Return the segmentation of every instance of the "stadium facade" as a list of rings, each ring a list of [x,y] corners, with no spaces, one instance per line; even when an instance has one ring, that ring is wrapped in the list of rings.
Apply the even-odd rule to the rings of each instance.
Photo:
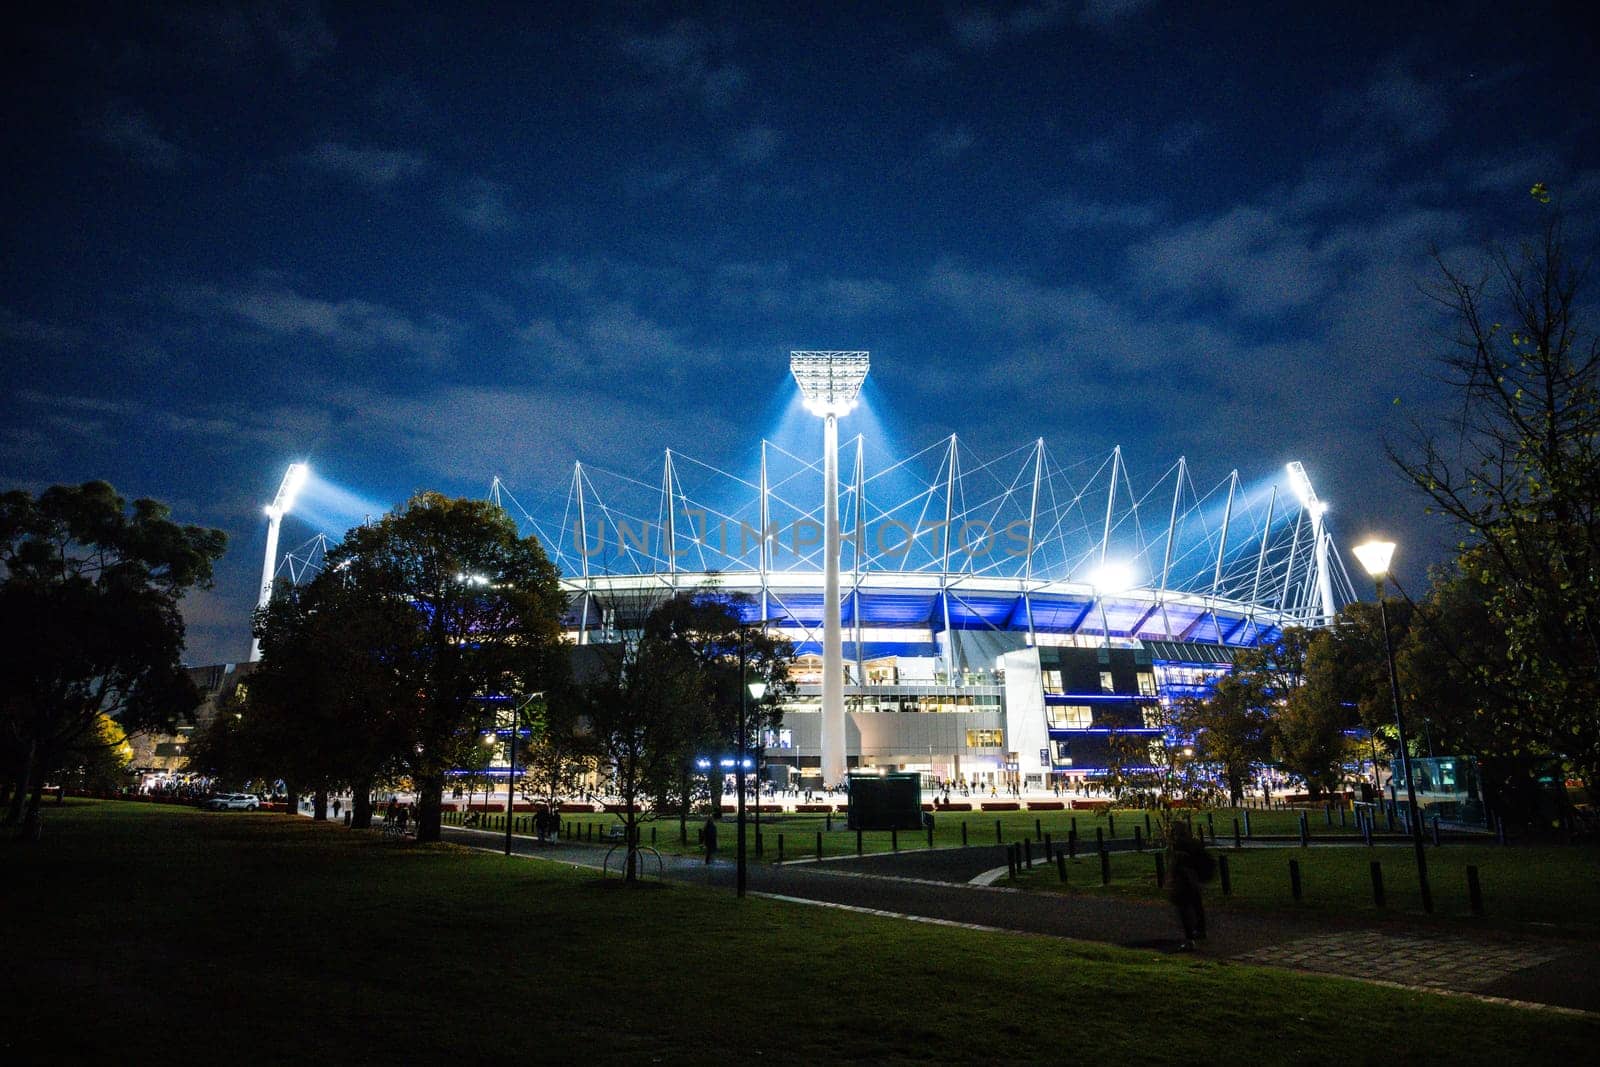
[[[666,451],[658,481],[618,474],[577,462],[565,493],[542,497],[534,514],[497,478],[491,495],[541,537],[571,596],[565,626],[576,645],[615,641],[665,597],[684,590],[739,597],[746,622],[781,632],[795,643],[797,692],[763,751],[773,776],[809,785],[834,784],[828,749],[839,744],[845,768],[911,770],[980,787],[1048,788],[1052,780],[1103,773],[1113,732],[1160,739],[1157,706],[1203,690],[1229,668],[1238,650],[1274,640],[1285,626],[1321,626],[1355,593],[1324,522],[1325,509],[1299,462],[1247,480],[1236,470],[1208,485],[1180,457],[1155,479],[1136,484],[1119,448],[1088,460],[1062,461],[1041,438],[994,457],[978,457],[955,434],[908,455],[885,454],[863,433],[838,443],[834,423],[854,404],[806,405],[826,420],[815,454],[763,440],[745,471],[729,472],[677,451]],[[801,388],[800,356],[859,357],[864,378],[866,353],[795,353]],[[843,708],[830,729],[829,698]]]

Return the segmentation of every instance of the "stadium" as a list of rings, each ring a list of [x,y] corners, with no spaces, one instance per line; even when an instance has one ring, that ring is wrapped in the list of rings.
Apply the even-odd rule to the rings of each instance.
[[[1207,483],[1180,456],[1154,478],[1136,481],[1119,448],[1089,459],[1058,457],[1041,437],[996,456],[978,456],[955,434],[898,457],[864,431],[840,441],[837,426],[851,415],[869,366],[866,352],[795,352],[790,361],[816,451],[763,439],[743,467],[733,472],[677,451],[665,451],[658,481],[575,463],[565,492],[529,494],[530,510],[512,487],[495,478],[491,496],[541,539],[572,595],[565,624],[575,645],[614,641],[665,596],[681,591],[739,595],[746,622],[781,632],[795,643],[797,694],[784,710],[783,727],[762,739],[764,762],[779,785],[832,786],[857,769],[914,771],[971,788],[1042,789],[1105,773],[1113,733],[1162,741],[1157,705],[1202,690],[1230,666],[1237,650],[1273,640],[1285,626],[1321,626],[1355,593],[1324,521],[1326,509],[1300,462],[1247,479],[1236,470]],[[273,574],[297,563],[269,558],[265,596]]]

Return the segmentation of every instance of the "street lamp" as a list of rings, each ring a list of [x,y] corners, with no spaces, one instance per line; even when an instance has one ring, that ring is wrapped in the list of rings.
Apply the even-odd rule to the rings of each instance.
[[[745,767],[748,749],[748,697],[753,697],[758,701],[765,695],[766,685],[762,679],[746,683],[746,629],[740,628],[740,654],[741,706],[737,737],[737,750],[735,768],[737,799],[737,819],[736,882],[737,896],[742,897],[746,894],[747,880],[746,816],[746,786]],[[759,794],[756,808],[759,821]]]
[[[1433,909],[1424,849],[1420,817],[1398,684],[1395,658],[1387,617],[1385,593],[1385,580],[1396,545],[1392,542],[1372,540],[1354,547],[1354,552],[1362,566],[1374,580],[1378,599],[1392,700],[1397,724],[1398,742],[1408,795],[1408,821],[1414,846],[1422,903],[1425,912],[1431,913]]]
[[[790,367],[808,412],[824,419],[824,618],[821,742],[821,769],[824,787],[842,784],[846,776],[845,727],[840,589],[840,534],[838,518],[838,453],[837,418],[853,410],[870,365],[867,351],[792,351]]]
[[[294,463],[288,467],[273,502],[264,509],[268,520],[268,530],[262,577],[256,610],[266,609],[272,594],[281,519],[290,512],[309,475],[309,466],[305,463]],[[254,636],[250,651],[250,662],[261,660],[260,638]]]

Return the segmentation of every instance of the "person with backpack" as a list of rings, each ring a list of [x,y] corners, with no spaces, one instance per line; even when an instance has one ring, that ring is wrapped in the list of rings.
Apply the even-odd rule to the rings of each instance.
[[[1205,848],[1203,841],[1197,840],[1186,823],[1174,821],[1169,832],[1169,897],[1177,909],[1184,936],[1180,950],[1193,950],[1195,941],[1206,939],[1206,920],[1201,886],[1214,876],[1215,861]]]

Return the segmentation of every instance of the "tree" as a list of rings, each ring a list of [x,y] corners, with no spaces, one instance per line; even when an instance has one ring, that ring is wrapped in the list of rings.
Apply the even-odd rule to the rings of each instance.
[[[0,639],[7,653],[0,661],[0,754],[11,799],[6,821],[36,828],[39,791],[45,776],[61,771],[73,747],[92,735],[105,715],[127,730],[170,729],[181,718],[191,717],[201,698],[180,663],[185,630],[178,605],[185,591],[210,586],[213,565],[227,542],[222,531],[172,522],[168,507],[152,499],[136,499],[131,507],[104,481],[78,486],[55,486],[37,495],[12,490],[0,497]]]
[[[1431,293],[1455,322],[1454,344],[1438,360],[1460,403],[1451,418],[1416,422],[1412,441],[1388,450],[1393,464],[1461,534],[1462,567],[1485,590],[1487,611],[1506,637],[1505,680],[1531,698],[1520,713],[1530,731],[1550,738],[1592,789],[1600,783],[1600,612],[1600,339],[1585,317],[1594,311],[1587,289],[1587,262],[1570,248],[1560,207],[1546,204],[1539,234],[1514,252],[1491,246],[1485,273],[1475,277],[1435,256],[1440,280]],[[1543,204],[1549,200],[1541,184],[1533,193]]]
[[[418,840],[438,840],[443,788],[447,772],[467,761],[492,710],[487,702],[496,697],[521,698],[551,688],[565,664],[560,638],[565,599],[557,572],[534,537],[520,537],[511,518],[496,505],[423,491],[375,524],[354,528],[327,558],[327,570],[340,573],[365,595],[408,606],[411,629],[384,667],[395,672],[390,693],[404,743],[400,752],[418,793]]]
[[[126,734],[118,723],[107,714],[97,717],[94,727],[68,749],[62,768],[66,783],[85,791],[109,791],[119,789],[127,783],[133,752]]]
[[[1237,806],[1242,800],[1244,782],[1255,766],[1267,762],[1272,756],[1272,703],[1248,675],[1228,674],[1219,679],[1211,693],[1205,697],[1180,701],[1173,707],[1174,733],[1192,738],[1200,760],[1219,764],[1228,788],[1230,803]]]

